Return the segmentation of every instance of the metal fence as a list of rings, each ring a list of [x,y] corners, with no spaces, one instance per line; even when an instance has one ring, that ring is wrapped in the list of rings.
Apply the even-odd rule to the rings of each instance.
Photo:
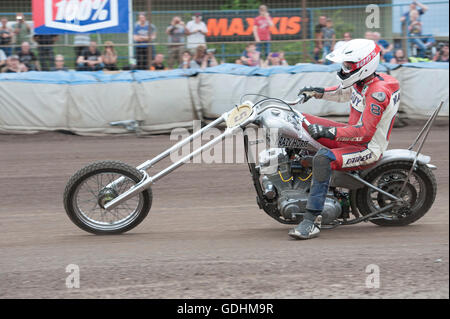
[[[261,54],[261,58],[266,64],[279,63],[284,59],[289,65],[300,63],[326,63],[323,58],[323,53],[331,49],[340,41],[346,41],[349,37],[354,38],[368,37],[378,40],[383,40],[392,45],[385,57],[386,62],[390,62],[397,49],[403,49],[405,56],[417,56],[431,60],[442,51],[443,43],[448,43],[448,1],[438,0],[412,4],[406,0],[378,1],[366,1],[344,0],[338,1],[314,0],[290,0],[274,1],[244,0],[130,0],[132,7],[130,32],[109,34],[99,33],[88,34],[89,40],[97,42],[99,50],[103,51],[112,44],[118,56],[117,65],[118,69],[134,67],[139,56],[139,45],[135,43],[134,31],[139,15],[143,15],[154,29],[154,37],[149,50],[145,53],[149,58],[145,67],[149,67],[156,54],[160,54],[159,59],[164,58],[165,67],[176,68],[182,63],[182,53],[189,44],[185,36],[178,37],[185,43],[176,44],[169,28],[174,25],[178,26],[183,22],[185,27],[198,13],[208,30],[205,39],[209,54],[214,56],[217,63],[240,63],[248,44],[255,42]],[[51,43],[38,44],[33,34],[32,5],[31,0],[1,0],[0,5],[0,16],[7,26],[2,28],[2,41],[0,47],[8,56],[19,52],[23,42],[29,42],[32,50],[39,57],[49,54],[48,59],[43,59],[40,68],[47,69],[54,65],[55,55],[63,55],[66,67],[76,68],[76,61],[82,47],[87,46],[87,42],[79,43],[73,34],[61,34]],[[273,24],[270,29],[270,41],[256,42],[253,26],[259,14],[259,9],[262,4],[266,5]],[[411,19],[419,21],[421,33],[414,33],[408,28],[411,24]],[[13,35],[8,43],[4,37],[9,27]],[[318,41],[319,34],[325,34],[331,41]],[[54,4],[60,1],[109,1],[107,0],[53,0]],[[411,12],[416,10],[420,13],[417,20]],[[23,16],[24,23],[20,22],[19,16]],[[16,32],[18,24],[22,31]],[[268,52],[277,53],[271,55],[269,60]],[[29,29],[22,25],[28,25]]]

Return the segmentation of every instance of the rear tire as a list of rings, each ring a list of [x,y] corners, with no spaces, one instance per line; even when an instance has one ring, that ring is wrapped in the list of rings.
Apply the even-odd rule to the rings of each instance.
[[[124,233],[134,228],[144,220],[150,210],[152,202],[152,192],[150,188],[121,204],[116,208],[109,211],[104,210],[101,205],[111,200],[142,180],[144,174],[135,168],[123,163],[115,161],[103,161],[93,163],[81,169],[71,177],[64,191],[64,206],[67,214],[71,221],[80,228],[88,232],[99,235]],[[122,184],[109,188],[105,186],[120,177],[124,177],[124,181]],[[124,209],[126,213],[130,211],[132,212],[123,218],[113,222],[111,218],[115,217],[120,218]],[[100,214],[102,221],[91,217],[95,214]],[[84,186],[86,195],[82,195]],[[133,204],[137,199],[137,204]]]
[[[405,198],[409,198],[411,207],[404,211],[400,217],[394,214],[388,216],[389,213],[383,214],[387,218],[381,219],[373,219],[369,222],[382,226],[404,226],[413,223],[425,215],[431,207],[434,202],[437,191],[437,184],[433,173],[427,166],[418,164],[416,169],[413,172],[410,181],[405,188],[401,196]],[[399,196],[398,192],[412,165],[412,162],[398,161],[390,162],[375,168],[365,176],[365,180],[374,185],[394,195]],[[376,210],[389,204],[389,198],[368,187],[357,190],[356,201],[358,210],[363,216]],[[397,176],[398,180],[390,180],[388,179]],[[377,194],[376,198],[373,196]],[[379,181],[383,178],[382,182]]]

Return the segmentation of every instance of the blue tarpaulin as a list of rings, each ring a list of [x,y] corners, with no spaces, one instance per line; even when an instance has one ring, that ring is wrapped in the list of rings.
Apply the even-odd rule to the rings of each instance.
[[[37,72],[35,71],[23,73],[6,73],[0,74],[0,81],[9,81],[34,82],[52,84],[85,84],[98,83],[121,82],[141,82],[172,79],[194,76],[198,74],[227,74],[245,76],[270,76],[276,74],[296,74],[304,72],[335,72],[340,69],[338,64],[326,65],[308,64],[304,64],[292,66],[281,66],[266,68],[254,67],[232,64],[222,64],[214,67],[203,69],[177,69],[166,71],[125,71],[117,73],[106,73],[102,71],[92,72],[79,72],[73,71],[65,72],[61,71],[57,72]],[[422,68],[431,69],[448,69],[450,63],[438,62],[427,62],[425,63],[409,63],[401,65],[391,64],[380,64],[378,71],[385,72],[402,67]]]

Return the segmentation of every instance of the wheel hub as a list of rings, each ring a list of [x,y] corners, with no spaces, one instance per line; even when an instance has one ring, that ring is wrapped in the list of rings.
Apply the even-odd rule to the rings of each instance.
[[[104,209],[106,204],[111,201],[118,196],[118,194],[115,189],[111,188],[104,188],[99,192],[98,199],[98,203],[100,207]]]
[[[414,186],[409,183],[406,183],[405,188],[400,195],[400,191],[403,186],[404,181],[391,181],[383,186],[382,189],[387,192],[404,200],[408,207],[404,207],[399,209],[399,213],[401,211],[403,215],[407,209],[416,202],[417,198],[417,192]],[[382,193],[378,193],[377,200],[380,207],[384,207],[392,203],[392,199]]]

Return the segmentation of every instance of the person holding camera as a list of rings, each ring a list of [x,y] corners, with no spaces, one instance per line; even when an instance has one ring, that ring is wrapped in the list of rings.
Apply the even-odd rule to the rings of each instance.
[[[447,44],[440,44],[439,46],[439,50],[433,58],[433,61],[436,62],[449,62],[449,45]]]
[[[202,45],[206,47],[206,36],[208,32],[208,29],[206,25],[202,20],[202,17],[200,13],[195,13],[193,19],[194,20],[189,21],[186,26],[187,42],[187,48],[193,51],[199,46]]]
[[[185,24],[180,17],[176,16],[172,19],[171,23],[166,30],[166,32],[168,35],[168,41],[169,45],[168,50],[169,54],[168,63],[169,68],[173,68],[181,62],[181,55],[184,45],[185,40],[184,38],[186,31]]]
[[[215,49],[206,49],[206,46],[202,45],[201,45],[197,47],[195,55],[193,60],[197,65],[199,67],[203,69],[210,67],[216,66],[219,64],[218,63],[214,55],[215,53]]]
[[[29,36],[31,32],[31,30],[24,18],[24,17],[23,13],[17,13],[16,16],[16,21],[17,21],[13,26],[13,30],[15,37],[15,41],[16,45],[15,50],[16,52],[20,51],[20,47],[23,42],[25,42],[29,41]]]

